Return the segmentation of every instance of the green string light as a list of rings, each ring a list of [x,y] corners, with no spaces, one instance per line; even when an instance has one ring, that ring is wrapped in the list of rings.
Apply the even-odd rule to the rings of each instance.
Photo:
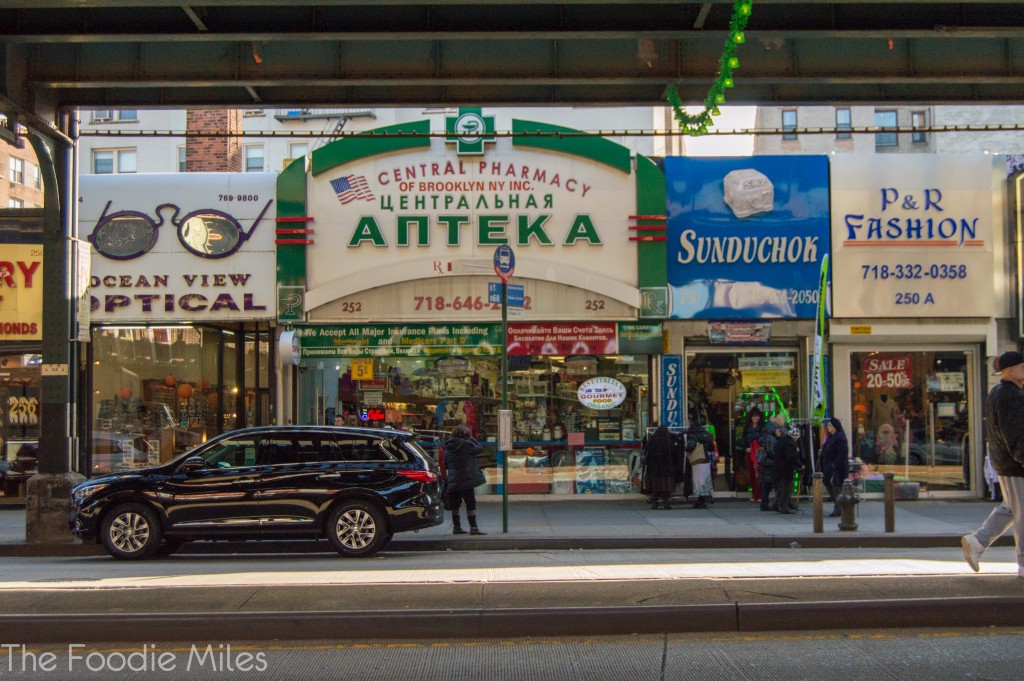
[[[719,115],[719,105],[725,104],[725,90],[734,86],[733,71],[739,67],[739,60],[734,54],[736,45],[746,42],[744,32],[752,10],[752,0],[737,0],[733,6],[732,16],[729,23],[730,33],[729,39],[725,41],[716,78],[704,100],[704,110],[696,114],[688,114],[685,110],[682,100],[675,85],[669,85],[667,92],[667,98],[673,109],[675,118],[684,134],[695,136],[706,134],[714,116]]]

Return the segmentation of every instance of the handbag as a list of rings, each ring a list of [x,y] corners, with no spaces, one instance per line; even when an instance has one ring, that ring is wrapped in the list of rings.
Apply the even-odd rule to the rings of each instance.
[[[703,444],[697,443],[695,447],[687,453],[688,462],[692,465],[697,465],[707,463],[708,461]]]

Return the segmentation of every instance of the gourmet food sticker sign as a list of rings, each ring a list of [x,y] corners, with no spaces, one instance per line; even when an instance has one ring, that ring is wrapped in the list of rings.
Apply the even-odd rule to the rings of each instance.
[[[812,319],[816,316],[822,257],[829,252],[829,201],[827,157],[821,156],[758,156],[746,158],[666,158],[668,280],[671,318],[747,319],[756,318],[795,318]]]
[[[496,307],[487,302],[487,283],[494,280],[494,251],[501,246],[515,250],[515,279],[527,283],[526,315],[551,316],[551,310],[590,316],[623,304],[632,312],[638,306],[636,249],[628,244],[630,215],[636,212],[636,189],[629,149],[604,139],[553,134],[565,128],[508,118],[504,112],[489,115],[484,109],[461,109],[458,116],[437,116],[345,138],[312,153],[311,171],[304,190],[306,216],[314,233],[315,246],[306,248],[306,308],[312,320],[381,319],[494,320]],[[538,281],[565,291],[565,297],[535,293]],[[520,134],[496,136],[496,129]],[[529,131],[542,131],[548,135],[530,136]],[[279,184],[286,192],[287,176]]]
[[[940,317],[991,316],[996,312],[993,291],[993,228],[992,207],[993,157],[984,155],[872,155],[836,155],[832,160],[832,235],[835,277],[843,282],[842,295],[834,297],[834,314],[838,317]]]
[[[578,400],[583,406],[597,410],[611,409],[617,407],[625,400],[627,392],[624,384],[614,378],[600,377],[595,377],[580,384],[577,391]]]
[[[275,315],[275,174],[184,173],[180,174],[83,175],[80,179],[80,237],[92,244],[90,287],[92,320],[99,322],[122,321],[164,322],[183,321],[265,319]]]

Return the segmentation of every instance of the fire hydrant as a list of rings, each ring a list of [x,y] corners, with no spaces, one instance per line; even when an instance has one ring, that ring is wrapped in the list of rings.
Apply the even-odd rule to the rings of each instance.
[[[838,526],[839,530],[844,531],[856,531],[858,526],[855,520],[855,506],[860,502],[859,498],[853,491],[853,486],[851,480],[847,480],[843,483],[841,492],[836,499],[836,503],[839,508],[841,516]]]

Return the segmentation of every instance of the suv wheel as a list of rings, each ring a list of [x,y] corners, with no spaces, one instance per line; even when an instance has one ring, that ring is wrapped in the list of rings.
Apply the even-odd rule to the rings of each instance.
[[[123,560],[139,560],[151,556],[160,544],[162,533],[158,519],[151,509],[141,504],[129,503],[116,506],[105,518],[102,527],[102,537],[105,548],[113,557]]]
[[[384,517],[377,505],[361,500],[353,500],[342,503],[330,513],[327,523],[327,536],[334,548],[341,554],[348,557],[367,557],[379,551],[387,543],[388,535]]]

